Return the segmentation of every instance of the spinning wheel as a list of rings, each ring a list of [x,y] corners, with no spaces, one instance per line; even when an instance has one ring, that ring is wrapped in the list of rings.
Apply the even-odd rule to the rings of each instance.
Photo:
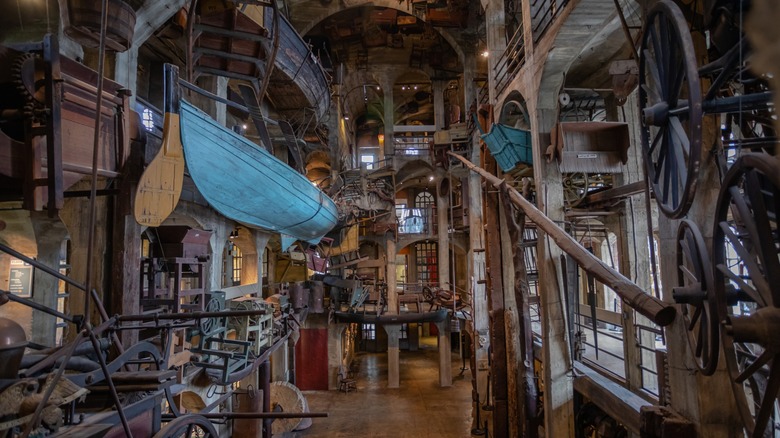
[[[189,414],[177,418],[167,423],[153,438],[214,438],[219,436],[214,426],[209,420],[202,416],[194,414]]]
[[[681,312],[688,334],[689,344],[694,355],[696,363],[703,375],[712,375],[717,367],[719,351],[719,328],[717,320],[717,309],[713,286],[713,281],[710,260],[704,240],[700,232],[694,223],[688,220],[683,220],[678,230],[677,242],[678,286],[673,289],[672,294],[675,301],[681,305]]]
[[[778,413],[777,395],[780,388],[780,342],[777,335],[780,331],[780,273],[778,215],[780,211],[780,161],[766,154],[748,153],[739,158],[725,176],[717,204],[713,237],[713,257],[715,288],[719,316],[724,325],[721,336],[724,353],[739,411],[746,430],[751,437],[775,436]]]
[[[672,218],[682,217],[688,210],[693,199],[699,166],[701,143],[702,100],[695,54],[687,23],[680,9],[669,0],[660,0],[647,16],[642,42],[639,69],[639,94],[643,123],[641,138],[649,182],[652,186],[658,205],[664,214]]]

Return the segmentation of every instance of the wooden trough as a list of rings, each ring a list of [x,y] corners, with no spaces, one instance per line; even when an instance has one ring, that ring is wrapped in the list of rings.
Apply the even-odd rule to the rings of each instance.
[[[630,145],[627,123],[619,122],[560,122],[551,134],[551,143],[555,146],[559,161],[560,172],[567,173],[581,172],[592,173],[622,173],[622,166],[627,160],[627,150]]]

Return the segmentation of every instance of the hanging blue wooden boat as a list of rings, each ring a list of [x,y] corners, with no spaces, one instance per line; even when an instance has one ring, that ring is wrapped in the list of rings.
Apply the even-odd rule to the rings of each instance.
[[[207,114],[181,98],[179,107],[181,139],[188,171],[197,188],[210,205],[226,217],[251,227],[285,234],[306,242],[315,243],[336,225],[338,214],[335,203],[304,176],[254,143],[219,124]],[[177,70],[174,66],[165,65],[168,69]],[[171,72],[173,77],[178,77],[177,72]]]

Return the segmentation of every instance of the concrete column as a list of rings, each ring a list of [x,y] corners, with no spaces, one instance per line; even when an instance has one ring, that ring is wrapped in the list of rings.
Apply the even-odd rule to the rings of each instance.
[[[222,125],[226,127],[227,117],[227,105],[223,103],[215,102],[216,108],[215,120]],[[227,98],[228,82],[228,77],[216,76],[216,94],[220,97]]]
[[[387,312],[391,314],[397,314],[399,310],[396,274],[396,243],[392,234],[386,234],[386,247],[387,269],[386,273],[387,293]]]
[[[467,263],[470,295],[473,311],[473,321],[471,326],[467,328],[472,337],[476,370],[471,370],[476,383],[475,387],[480,397],[485,397],[487,388],[489,336],[487,298],[484,280],[486,279],[485,242],[483,226],[481,177],[471,171],[467,178],[468,182],[469,202],[469,249],[467,255]],[[467,53],[462,61],[464,65],[464,89],[466,108],[477,104],[477,91],[473,83],[475,68],[475,53]],[[475,163],[480,163],[480,151],[477,138],[473,144],[470,160]],[[483,425],[474,425],[478,427]]]
[[[383,326],[387,335],[387,388],[400,388],[400,350],[398,347],[398,340],[401,336],[401,325],[390,324]]]
[[[338,390],[339,376],[338,377],[339,367],[349,365],[348,361],[343,357],[342,351],[344,347],[342,343],[342,335],[347,328],[349,324],[342,323],[328,324],[328,388],[331,390]]]
[[[382,81],[380,81],[384,96],[384,152],[385,156],[390,156],[394,155],[394,117],[394,108],[393,81],[389,78],[385,77]]]
[[[130,90],[129,104],[131,109],[135,107],[135,97],[137,93],[137,84],[138,50],[139,46],[133,46],[124,52],[116,53],[116,57],[114,77],[115,81],[123,85]]]
[[[452,385],[451,336],[450,323],[449,319],[445,319],[444,321],[436,323],[438,331],[439,370],[439,383],[441,387],[448,387]]]
[[[58,269],[62,256],[61,252],[62,244],[67,236],[67,230],[59,219],[50,219],[45,212],[31,212],[31,220],[35,234],[38,252],[37,260],[46,266]],[[57,309],[58,280],[52,276],[39,271],[33,277],[33,292],[32,300],[49,308]],[[32,334],[31,341],[42,345],[54,346],[56,331],[56,318],[43,312],[32,311]]]
[[[434,122],[437,131],[445,128],[445,115],[443,81],[439,80],[435,80],[432,82],[432,86],[434,109]]]
[[[450,245],[449,226],[449,190],[450,184],[449,180],[445,180],[439,184],[440,189],[437,194],[436,198],[438,238],[438,264],[439,286],[444,289],[450,290],[454,292],[454,285],[450,285],[450,264],[449,249]],[[445,183],[447,187],[447,194],[442,193],[441,188]]]
[[[571,362],[566,316],[564,308],[563,290],[559,275],[563,270],[559,263],[562,252],[545,234],[540,232],[537,248],[537,263],[539,275],[539,288],[544,370],[543,379],[545,388],[544,401],[544,422],[546,437],[561,437],[574,436],[574,426],[573,387],[571,377]],[[538,206],[552,221],[560,221],[564,220],[562,179],[556,163],[546,164],[540,153],[547,147],[541,141],[542,133],[548,133],[557,121],[557,111],[553,96],[541,95],[538,101],[529,101],[529,112],[532,116],[532,134],[535,162],[542,164],[534,166]]]
[[[270,357],[271,369],[271,379],[274,381],[288,381],[288,374],[287,372],[289,367],[288,360],[288,353],[286,348],[282,347],[273,352]]]

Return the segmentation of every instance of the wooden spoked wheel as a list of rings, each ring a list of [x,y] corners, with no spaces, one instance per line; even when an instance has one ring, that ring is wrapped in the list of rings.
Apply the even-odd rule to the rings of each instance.
[[[777,217],[780,212],[780,162],[771,155],[760,153],[748,153],[740,157],[725,176],[717,204],[713,237],[713,264],[716,298],[719,316],[724,326],[721,334],[724,356],[739,410],[746,432],[752,437],[774,437],[777,432],[778,406],[777,399],[780,388],[780,240]]]
[[[647,17],[641,48],[639,68],[639,94],[643,125],[641,137],[648,177],[660,209],[667,217],[676,218],[684,216],[692,202],[699,170],[701,143],[702,100],[695,53],[686,20],[678,7],[670,0],[661,0],[653,8]]]
[[[681,312],[688,334],[689,343],[697,365],[703,375],[712,375],[717,367],[719,351],[719,327],[717,310],[710,259],[705,242],[697,226],[689,220],[683,220],[679,226],[677,240],[678,287],[673,288],[672,294],[676,302],[681,305]]]
[[[570,208],[578,206],[583,200],[587,196],[589,184],[588,175],[587,173],[569,173],[563,175],[563,188],[565,205]]]
[[[192,414],[188,414],[177,418],[167,423],[153,438],[216,438],[219,436],[213,424],[206,418],[200,415]]]

